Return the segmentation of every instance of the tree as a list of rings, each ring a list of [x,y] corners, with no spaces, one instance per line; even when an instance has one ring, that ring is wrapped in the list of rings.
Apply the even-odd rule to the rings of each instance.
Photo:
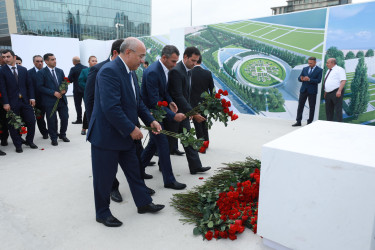
[[[352,59],[356,58],[354,53],[351,51],[350,51],[346,54],[345,59],[345,60]]]
[[[358,58],[364,57],[364,52],[362,51],[358,51],[356,55],[357,59]]]
[[[373,49],[370,49],[366,52],[365,57],[373,57],[374,56],[374,52]]]
[[[359,115],[367,110],[368,103],[370,98],[368,91],[368,85],[369,87],[367,76],[367,67],[364,61],[364,57],[361,57],[358,62],[353,80],[351,84],[351,92],[352,92],[348,111],[349,115],[353,115],[357,119]]]

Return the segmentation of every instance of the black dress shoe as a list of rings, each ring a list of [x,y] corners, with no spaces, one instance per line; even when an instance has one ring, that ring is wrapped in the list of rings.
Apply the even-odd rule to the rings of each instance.
[[[43,139],[48,139],[49,138],[48,134],[44,134],[43,137]]]
[[[155,191],[152,189],[148,187],[146,187],[147,189],[147,193],[151,196],[155,194]]]
[[[86,135],[86,130],[82,130],[81,133],[81,135]]]
[[[169,184],[165,184],[164,186],[165,188],[169,188],[177,190],[181,190],[186,188],[186,184],[180,183],[176,181],[174,182]]]
[[[28,146],[33,149],[37,149],[39,147],[33,143],[27,143],[26,141],[25,145]]]
[[[17,149],[16,147],[16,152],[18,153],[22,153],[23,151],[22,147],[18,147]]]
[[[152,179],[153,177],[153,176],[146,173],[143,173],[142,176],[143,179]]]
[[[104,219],[101,219],[97,218],[96,221],[103,224],[108,227],[118,227],[122,225],[123,223],[113,216],[112,215]]]
[[[7,146],[8,144],[7,140],[1,140],[1,145],[3,146]]]
[[[0,156],[2,156],[6,155],[6,153],[0,150]]]
[[[57,146],[58,144],[57,140],[52,140],[51,143],[53,146]]]
[[[182,152],[177,149],[173,151],[169,154],[174,155],[176,155],[181,156],[185,154],[185,152]]]
[[[82,120],[77,120],[73,122],[71,123],[73,124],[82,124]]]
[[[151,160],[147,166],[153,166],[157,163],[153,161],[152,161]]]
[[[138,212],[139,214],[150,213],[154,213],[159,211],[163,209],[166,206],[162,205],[156,204],[151,203],[145,206],[141,207],[138,208]]]
[[[307,125],[311,124],[312,122],[307,121]]]
[[[70,141],[65,135],[64,137],[61,137],[59,138],[65,142],[70,142]]]
[[[211,167],[209,166],[207,167],[202,167],[198,169],[191,170],[190,173],[193,175],[200,172],[205,172],[211,169]]]
[[[26,144],[26,140],[21,137],[21,140],[22,144]]]
[[[157,156],[158,158],[158,152],[156,152],[155,151],[154,156]]]
[[[110,194],[111,198],[111,200],[116,201],[114,202],[118,202],[118,203],[123,201],[122,197],[119,191],[117,190],[112,190]]]
[[[294,127],[301,126],[301,122],[296,122],[296,123],[292,125]]]

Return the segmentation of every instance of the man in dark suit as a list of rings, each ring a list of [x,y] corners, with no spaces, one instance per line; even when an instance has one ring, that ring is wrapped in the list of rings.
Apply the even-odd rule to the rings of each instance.
[[[9,136],[8,125],[6,117],[6,113],[8,113],[2,108],[3,106],[3,104],[1,96],[0,97],[0,127],[2,132],[0,135],[1,144],[2,146],[6,146],[8,145],[8,141],[7,141]],[[4,50],[0,50],[0,68],[6,65],[2,57],[2,51]],[[5,153],[4,154],[5,156]]]
[[[38,90],[37,85],[37,72],[43,68],[43,58],[39,55],[35,55],[33,58],[34,67],[32,69],[28,70],[28,75],[30,83],[33,86],[35,99],[35,108],[39,110],[40,110],[40,115],[36,117],[37,123],[39,130],[43,137],[43,139],[48,139],[48,133],[47,126],[45,120],[45,110],[42,104],[41,94]]]
[[[91,117],[93,111],[95,95],[95,85],[97,74],[102,67],[104,65],[109,62],[114,60],[119,55],[120,51],[120,47],[124,40],[125,39],[119,39],[114,41],[111,48],[110,58],[90,68],[86,83],[84,94],[85,105],[87,121],[90,123]],[[116,177],[113,182],[111,193],[110,195],[112,200],[116,202],[122,202],[123,200],[121,195],[119,191],[119,182]]]
[[[211,94],[213,93],[214,85],[212,74],[209,70],[206,70],[201,67],[202,56],[200,56],[195,67],[192,70],[190,103],[193,108],[197,106],[203,99],[200,95],[204,92]],[[209,141],[208,128],[205,121],[199,123],[194,120],[194,125],[196,132],[197,138],[202,138],[206,141]],[[206,118],[203,114],[201,115]]]
[[[150,126],[157,131],[161,130],[160,124],[151,116],[150,112],[143,103],[140,97],[139,88],[135,81],[135,76],[134,72],[144,60],[146,52],[146,48],[140,40],[131,37],[124,40],[120,48],[120,54],[115,60],[104,65],[98,73],[95,85],[95,103],[94,108],[90,122],[87,137],[91,143],[94,190],[96,213],[96,221],[107,226],[114,227],[120,226],[123,224],[112,215],[109,208],[111,187],[117,171],[118,163],[124,172],[130,187],[131,192],[139,213],[156,212],[164,208],[164,205],[155,205],[147,191],[146,185],[141,177],[139,169],[134,140],[140,140],[143,136],[140,130],[136,125],[138,121],[138,116],[142,119],[146,126]]]
[[[178,108],[169,95],[167,91],[168,72],[176,65],[179,55],[178,49],[172,45],[168,45],[163,48],[162,52],[161,59],[151,64],[143,73],[141,91],[142,99],[147,107],[150,109],[155,109],[159,101],[167,101],[170,109],[163,107],[167,114],[165,119],[174,120],[180,122],[187,117],[182,113],[177,113]],[[151,133],[149,143],[142,153],[141,158],[143,170],[147,166],[157,149],[159,157],[159,165],[163,175],[164,185],[166,188],[179,189],[183,189],[187,186],[176,181],[172,169],[167,136],[163,134],[155,135]]]
[[[65,76],[63,70],[56,67],[56,58],[52,53],[48,53],[43,56],[43,58],[47,66],[39,71],[37,74],[37,88],[41,95],[42,100],[42,104],[45,109],[47,118],[48,130],[51,139],[51,143],[54,147],[58,145],[57,138],[57,117],[56,113],[58,112],[61,121],[59,137],[61,139],[65,142],[70,142],[70,140],[66,137],[66,133],[68,125],[69,114],[68,113],[68,104],[67,99],[65,95],[67,90],[62,90],[60,93],[59,87],[62,83]],[[54,106],[57,99],[60,99],[55,113],[51,116],[52,111]]]
[[[0,91],[2,95],[3,103],[3,107],[6,112],[12,110],[17,115],[21,116],[22,120],[26,125],[28,132],[26,138],[26,145],[27,145],[34,149],[39,148],[33,143],[35,131],[35,118],[33,108],[35,105],[35,100],[33,86],[29,83],[27,69],[19,65],[16,65],[16,56],[12,50],[3,50],[2,56],[7,65],[2,67],[0,71]],[[16,129],[12,126],[9,126],[10,134],[17,153],[23,153],[21,137],[18,129]]]
[[[306,100],[308,99],[309,103],[309,119],[307,120],[307,124],[310,124],[314,119],[315,108],[318,89],[317,86],[321,82],[322,76],[322,69],[316,65],[316,58],[311,56],[308,60],[308,67],[304,67],[298,79],[302,84],[300,91],[297,113],[296,123],[291,126],[301,126],[302,115]]]
[[[169,73],[168,80],[168,90],[172,99],[176,104],[181,112],[186,113],[192,110],[192,107],[190,103],[191,91],[191,70],[196,64],[200,56],[200,52],[197,48],[193,47],[189,47],[184,50],[183,60],[178,63]],[[191,175],[200,172],[204,172],[210,169],[212,167],[202,167],[202,165],[197,151],[190,146],[188,147],[184,147]],[[182,131],[183,127],[190,131],[190,126],[189,119],[186,119],[179,123],[179,131]],[[192,117],[196,122],[201,122],[206,119],[199,114],[197,114]]]
[[[74,65],[75,66],[71,68],[69,73],[68,78],[71,83],[73,83],[73,90],[74,102],[77,115],[77,120],[71,123],[74,124],[82,124],[82,102],[84,94],[84,91],[79,85],[78,79],[80,74],[82,70],[83,69],[88,68],[80,63],[80,59],[78,56],[74,56],[72,60]]]

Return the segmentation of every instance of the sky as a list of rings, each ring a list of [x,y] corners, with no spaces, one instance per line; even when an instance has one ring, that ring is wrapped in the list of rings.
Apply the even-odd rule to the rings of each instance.
[[[282,6],[286,5],[286,0],[152,0],[152,28],[151,35],[158,35],[169,34],[170,29],[186,27],[190,26],[191,20],[191,2],[192,4],[192,22],[193,26],[239,20],[261,17],[264,17],[272,15],[271,7]],[[370,0],[351,0],[354,3],[368,2]]]

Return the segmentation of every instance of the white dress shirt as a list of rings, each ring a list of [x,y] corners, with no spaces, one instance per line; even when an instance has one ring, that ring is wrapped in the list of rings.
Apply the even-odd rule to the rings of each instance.
[[[325,88],[325,92],[331,92],[339,87],[342,80],[347,80],[345,70],[341,67],[336,65],[332,68],[331,72],[328,70],[325,76],[325,82],[324,84]]]
[[[130,75],[131,81],[131,83],[133,90],[135,98],[136,100],[136,93],[134,83],[133,77]],[[128,74],[130,74],[130,70],[129,68],[120,56],[119,57],[124,64],[126,68]]]
[[[159,58],[160,65],[161,64],[166,77],[166,82],[168,82],[168,73],[169,71],[166,67],[161,61]]]
[[[51,75],[54,76],[55,74],[55,78],[58,84],[59,84],[59,83],[56,72],[55,68],[50,68],[48,65],[47,67],[50,71]],[[53,75],[52,70],[54,70],[54,74]]]

